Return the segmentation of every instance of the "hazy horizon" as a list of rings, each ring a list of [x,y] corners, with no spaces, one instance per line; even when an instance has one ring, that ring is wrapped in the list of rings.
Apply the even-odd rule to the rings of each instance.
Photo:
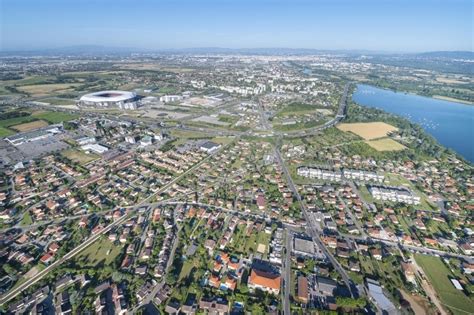
[[[375,0],[350,1],[346,0],[322,1],[287,1],[271,0],[253,1],[211,0],[196,2],[185,0],[156,2],[152,1],[108,0],[99,1],[83,0],[60,1],[56,0],[35,1],[31,0],[2,0],[1,5],[1,27],[0,51],[21,51],[51,49],[79,46],[95,46],[124,48],[136,50],[154,50],[214,48],[231,49],[301,49],[394,52],[404,53],[438,51],[473,51],[473,30],[472,5],[470,1],[460,0],[449,1],[427,0],[409,1]]]

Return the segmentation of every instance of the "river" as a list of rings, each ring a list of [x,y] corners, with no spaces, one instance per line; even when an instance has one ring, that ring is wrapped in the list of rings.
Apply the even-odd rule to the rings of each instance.
[[[474,106],[448,101],[436,99],[382,89],[367,85],[358,85],[356,90],[353,96],[353,100],[360,105],[376,108],[404,117],[415,123],[419,124],[422,128],[437,139],[444,146],[452,149],[474,164]]]

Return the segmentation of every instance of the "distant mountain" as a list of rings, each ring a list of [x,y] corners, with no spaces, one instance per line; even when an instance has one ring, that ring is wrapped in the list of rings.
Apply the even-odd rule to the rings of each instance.
[[[130,48],[124,47],[109,47],[97,45],[75,45],[77,46],[72,46],[57,48],[42,49],[26,50],[14,50],[0,51],[0,55],[6,56],[17,55],[23,56],[44,55],[46,56],[51,55],[69,55],[76,56],[107,55],[128,54],[134,52],[134,50]]]

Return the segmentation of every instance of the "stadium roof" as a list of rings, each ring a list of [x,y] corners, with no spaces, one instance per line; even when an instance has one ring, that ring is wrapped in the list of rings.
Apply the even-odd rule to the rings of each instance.
[[[100,91],[83,95],[80,99],[80,101],[91,102],[118,102],[130,100],[137,96],[135,92],[124,91],[114,90],[109,90],[105,91]]]

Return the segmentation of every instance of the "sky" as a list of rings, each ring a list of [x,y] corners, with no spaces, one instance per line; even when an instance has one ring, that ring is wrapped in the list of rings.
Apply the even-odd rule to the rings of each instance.
[[[140,50],[150,50],[207,47],[238,48],[302,48],[344,50],[368,50],[394,52],[447,51],[454,50],[473,50],[473,2],[468,0],[253,0],[29,0],[0,0],[0,50],[30,50],[67,47],[79,45],[96,45],[110,47],[125,47]]]

